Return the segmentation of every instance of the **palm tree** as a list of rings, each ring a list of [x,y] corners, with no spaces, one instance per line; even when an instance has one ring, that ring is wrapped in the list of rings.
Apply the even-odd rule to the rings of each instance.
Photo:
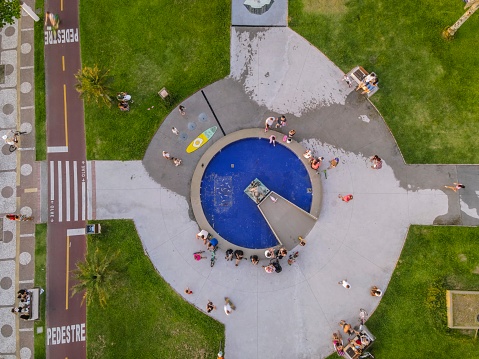
[[[109,95],[110,88],[108,86],[112,78],[108,74],[110,70],[105,70],[99,69],[97,65],[93,67],[88,67],[86,66],[79,70],[75,77],[78,82],[75,86],[76,90],[80,93],[80,98],[85,99],[88,101],[94,101],[98,104],[102,103],[111,108],[112,101]]]
[[[93,254],[86,257],[84,262],[77,262],[77,269],[73,272],[74,278],[79,282],[72,287],[72,296],[80,292],[84,291],[84,292],[81,304],[83,304],[86,299],[87,305],[96,299],[103,308],[104,307],[109,295],[108,293],[111,289],[113,280],[116,275],[116,271],[111,268],[111,262],[117,257],[118,253],[111,255],[107,254],[103,255],[99,255],[99,249],[97,248]]]
[[[444,38],[449,39],[453,39],[454,35],[456,32],[465,21],[469,19],[469,18],[475,11],[479,9],[479,0],[471,0],[466,3],[465,8],[465,9],[469,8],[456,22],[456,23],[444,30],[443,33]]]

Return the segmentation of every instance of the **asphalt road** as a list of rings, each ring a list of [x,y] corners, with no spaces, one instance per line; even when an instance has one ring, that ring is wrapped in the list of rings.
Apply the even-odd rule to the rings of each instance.
[[[46,308],[47,330],[47,358],[86,358],[86,305],[81,306],[82,295],[71,296],[72,278],[72,271],[76,268],[75,263],[84,259],[86,247],[86,237],[82,232],[86,224],[87,212],[87,170],[83,103],[74,87],[75,81],[74,75],[81,67],[79,36],[78,0],[66,2],[55,0],[46,2],[45,10],[60,15],[60,25],[56,35],[52,32],[49,23],[45,28],[45,61],[47,128],[47,156],[49,176],[49,204],[47,254],[47,295]]]

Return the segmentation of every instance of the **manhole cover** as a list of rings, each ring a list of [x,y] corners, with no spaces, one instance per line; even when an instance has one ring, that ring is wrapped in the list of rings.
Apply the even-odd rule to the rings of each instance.
[[[205,113],[201,113],[198,117],[199,121],[202,122],[206,122],[208,121],[208,117]]]
[[[189,122],[188,125],[188,129],[191,130],[192,130],[196,129],[197,125],[193,122]]]

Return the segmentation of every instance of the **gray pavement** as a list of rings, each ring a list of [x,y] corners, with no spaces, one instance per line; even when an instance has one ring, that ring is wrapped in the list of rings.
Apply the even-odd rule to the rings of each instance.
[[[18,289],[34,286],[35,228],[32,222],[5,222],[4,215],[10,213],[33,215],[38,221],[39,186],[39,164],[35,162],[34,103],[34,57],[33,20],[22,11],[22,17],[12,25],[7,25],[0,30],[0,65],[5,65],[5,81],[0,84],[0,136],[7,134],[12,130],[18,129],[28,133],[21,136],[18,150],[10,154],[8,146],[2,141],[0,156],[0,229],[0,357],[5,358],[29,358],[34,356],[33,340],[34,334],[33,322],[21,320],[10,312],[16,301],[16,293]],[[33,8],[34,1],[24,1]]]
[[[343,73],[320,52],[289,28],[233,28],[231,36],[231,76],[202,89],[226,134],[245,128],[262,127],[267,116],[285,114],[288,119],[287,131],[293,127],[297,132],[295,137],[302,145],[328,160],[338,155],[341,164],[322,175],[323,197],[319,219],[307,237],[306,247],[295,247],[301,255],[291,267],[283,263],[283,273],[269,274],[245,261],[237,267],[223,259],[221,249],[216,265],[211,269],[208,261],[195,262],[191,253],[204,248],[194,235],[200,230],[192,215],[190,196],[191,177],[201,156],[222,135],[219,131],[212,140],[192,154],[186,155],[185,148],[198,134],[217,123],[202,94],[198,92],[185,101],[187,115],[183,118],[176,109],[163,122],[141,162],[98,161],[92,164],[96,179],[96,215],[97,219],[130,218],[134,220],[145,250],[160,274],[182,295],[188,285],[195,293],[185,298],[203,311],[208,298],[221,308],[211,314],[226,325],[226,355],[230,358],[323,358],[331,353],[330,337],[340,320],[355,321],[360,307],[373,313],[380,300],[368,294],[372,284],[386,289],[404,243],[410,224],[444,224],[475,225],[479,223],[477,192],[479,188],[476,178],[479,171],[478,166],[432,165],[406,165],[394,139],[384,121],[371,103],[341,81]],[[227,317],[221,309],[224,296],[230,296],[238,309]],[[163,149],[184,160],[178,168],[160,156]],[[457,194],[442,187],[455,181],[466,183],[466,190]],[[371,170],[369,158],[377,153],[384,161],[382,170]],[[342,202],[337,194],[354,194],[354,199],[348,203]],[[353,287],[348,291],[337,283],[346,277]],[[171,133],[172,125],[181,130],[181,137]]]

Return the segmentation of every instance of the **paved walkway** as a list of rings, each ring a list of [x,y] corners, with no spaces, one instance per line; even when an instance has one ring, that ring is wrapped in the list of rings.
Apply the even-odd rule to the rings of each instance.
[[[20,148],[13,153],[9,153],[9,146],[2,141],[0,156],[0,236],[0,358],[33,358],[33,322],[20,320],[10,312],[15,303],[17,289],[34,286],[35,230],[33,222],[21,222],[4,221],[4,214],[9,213],[33,214],[39,221],[38,207],[40,192],[40,164],[35,162],[34,103],[34,41],[33,20],[22,10],[22,17],[12,25],[7,25],[0,30],[0,65],[5,65],[5,81],[0,81],[0,137],[16,129],[28,132],[20,138]],[[26,0],[26,4],[33,8],[34,2]]]
[[[185,299],[203,310],[208,299],[221,306],[224,296],[230,296],[238,308],[230,317],[219,310],[212,315],[226,325],[226,353],[229,358],[321,358],[331,353],[330,337],[340,319],[355,321],[360,307],[373,312],[380,300],[369,295],[369,289],[373,284],[386,289],[403,245],[410,224],[450,224],[479,225],[477,166],[406,165],[386,124],[372,104],[341,81],[343,73],[320,52],[289,28],[232,28],[231,41],[231,75],[207,87],[184,101],[188,113],[183,118],[176,109],[167,117],[150,144],[143,161],[123,162],[96,162],[92,164],[96,179],[96,215],[98,219],[129,218],[134,220],[145,249],[159,273],[181,294],[188,285],[195,293]],[[194,238],[199,229],[192,215],[190,199],[190,182],[199,158],[222,135],[219,130],[210,142],[192,154],[187,155],[184,148],[201,132],[217,123],[205,97],[226,134],[245,128],[262,127],[267,116],[285,114],[289,122],[284,131],[294,128],[297,132],[295,137],[303,146],[328,159],[338,155],[341,164],[322,177],[323,203],[320,218],[306,239],[307,245],[298,249],[300,254],[297,262],[291,266],[284,265],[281,274],[269,274],[245,261],[238,267],[222,259],[222,250],[216,265],[211,269],[208,261],[195,262],[191,254],[204,247]],[[160,156],[163,149],[184,160],[178,168]],[[466,183],[466,189],[458,195],[442,187],[455,181]],[[375,153],[385,160],[382,170],[371,170],[369,159]],[[338,199],[338,194],[354,194],[353,202],[345,203]],[[348,291],[337,283],[345,277],[353,286]],[[171,133],[172,125],[181,131],[180,137]]]

